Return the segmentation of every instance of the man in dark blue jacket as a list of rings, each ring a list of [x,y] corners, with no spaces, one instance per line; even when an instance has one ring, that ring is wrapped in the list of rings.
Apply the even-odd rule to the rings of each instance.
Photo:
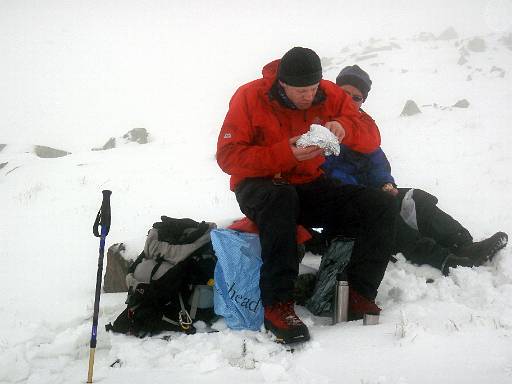
[[[489,238],[476,243],[467,229],[449,215],[437,207],[437,198],[429,193],[420,189],[398,188],[391,174],[390,164],[381,148],[369,154],[363,154],[342,146],[340,156],[328,156],[323,167],[327,175],[345,184],[356,184],[384,190],[399,199],[401,203],[400,217],[397,221],[396,252],[400,252],[414,264],[428,264],[441,270],[447,276],[449,269],[459,266],[478,266],[492,259],[499,250],[506,246],[509,237],[503,232],[498,232]],[[343,68],[335,81],[352,99],[365,119],[372,119],[361,108],[368,95],[372,83],[367,73],[358,66],[354,65]]]

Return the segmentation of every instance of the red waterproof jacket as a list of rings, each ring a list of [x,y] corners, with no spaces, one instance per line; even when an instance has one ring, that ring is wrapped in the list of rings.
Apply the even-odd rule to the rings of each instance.
[[[245,178],[256,177],[265,177],[272,178],[278,175],[292,184],[300,184],[312,181],[322,174],[320,167],[324,161],[323,155],[304,161],[298,161],[293,154],[289,142],[290,138],[306,133],[312,123],[324,125],[326,122],[336,120],[343,126],[346,132],[343,144],[356,151],[366,153],[376,150],[380,145],[380,133],[372,119],[364,119],[348,95],[335,84],[322,79],[319,86],[326,96],[324,100],[306,110],[290,109],[280,104],[277,100],[270,98],[269,92],[276,79],[279,60],[275,60],[262,68],[263,78],[251,82],[240,87],[230,101],[229,108],[220,132],[217,145],[217,161],[222,170],[231,176],[230,186],[233,191],[237,184]]]

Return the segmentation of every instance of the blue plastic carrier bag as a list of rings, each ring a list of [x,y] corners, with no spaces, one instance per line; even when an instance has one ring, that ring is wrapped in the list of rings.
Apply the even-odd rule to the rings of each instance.
[[[229,229],[215,229],[211,231],[212,243],[217,259],[214,275],[215,282],[214,297],[214,310],[217,315],[223,316],[228,327],[237,330],[245,329],[254,330],[260,330],[263,320],[263,308],[261,302],[259,284],[261,262],[261,251],[260,240],[257,234],[241,232]]]

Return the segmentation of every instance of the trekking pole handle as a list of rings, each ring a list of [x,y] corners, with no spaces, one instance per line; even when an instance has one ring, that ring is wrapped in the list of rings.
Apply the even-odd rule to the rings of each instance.
[[[103,198],[100,210],[99,210],[93,225],[93,234],[97,237],[104,237],[108,234],[110,227],[111,222],[111,218],[110,197],[112,193],[110,190],[102,190]],[[99,226],[101,226],[101,231],[97,231]]]

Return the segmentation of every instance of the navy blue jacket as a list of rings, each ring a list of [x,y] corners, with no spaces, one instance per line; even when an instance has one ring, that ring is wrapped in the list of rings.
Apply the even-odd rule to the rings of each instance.
[[[387,183],[395,184],[394,178],[391,174],[391,167],[385,154],[380,147],[373,152],[366,154],[354,151],[343,145],[340,145],[341,149],[339,157],[332,155],[327,157],[322,167],[325,171],[326,175],[340,181],[344,184],[356,184],[369,187],[380,188]]]

